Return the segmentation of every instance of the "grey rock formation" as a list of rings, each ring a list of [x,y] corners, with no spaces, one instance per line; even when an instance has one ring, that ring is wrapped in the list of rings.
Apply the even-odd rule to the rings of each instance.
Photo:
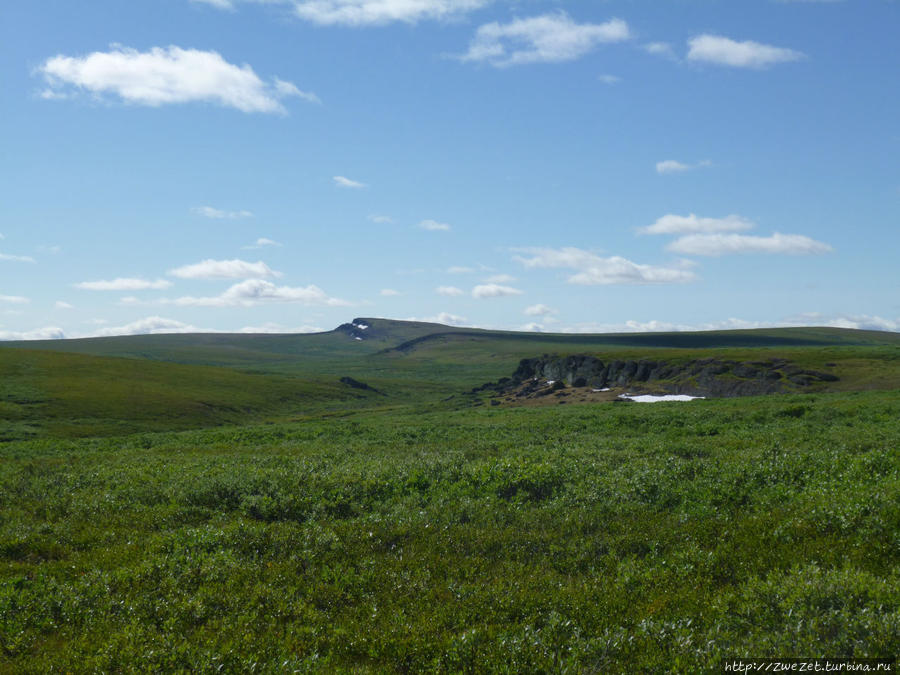
[[[511,377],[477,387],[473,391],[495,390],[500,393],[516,390],[518,396],[538,395],[546,386],[547,380],[577,387],[589,386],[593,388],[624,387],[636,393],[649,391],[712,397],[727,397],[764,394],[802,389],[818,383],[837,381],[834,374],[802,369],[783,359],[771,359],[766,361],[742,362],[712,358],[678,362],[650,360],[613,360],[605,363],[600,357],[588,355],[554,356],[546,354],[540,357],[523,359]]]

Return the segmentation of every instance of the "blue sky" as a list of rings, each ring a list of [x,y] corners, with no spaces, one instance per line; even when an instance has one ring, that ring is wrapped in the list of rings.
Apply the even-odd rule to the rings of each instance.
[[[900,3],[892,0],[603,1],[471,0],[33,0],[0,8],[0,141],[0,339],[191,331],[324,331],[357,316],[421,319],[485,327],[555,331],[657,330],[823,324],[900,331],[900,162]]]

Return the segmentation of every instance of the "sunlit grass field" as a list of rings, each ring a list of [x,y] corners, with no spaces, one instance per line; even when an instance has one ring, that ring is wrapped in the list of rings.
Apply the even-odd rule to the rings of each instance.
[[[900,642],[900,463],[900,392],[767,397],[648,405],[624,404],[384,415],[365,412],[293,424],[250,426],[118,438],[6,443],[0,468],[0,662],[5,672],[333,671],[466,672],[696,672],[714,670],[725,656],[889,656]]]
[[[812,329],[684,335],[672,346],[662,337],[543,336],[457,331],[430,337],[428,324],[375,323],[370,345],[338,333],[309,336],[164,336],[58,343],[55,352],[0,348],[0,673],[97,672],[500,672],[511,673],[720,672],[722,658],[894,656],[900,635],[900,349],[895,335]],[[803,367],[827,368],[841,378],[804,393],[646,405],[633,402],[495,408],[471,387],[511,373],[520,357],[591,350],[608,358],[785,358]],[[378,391],[349,387],[339,376],[359,378]]]

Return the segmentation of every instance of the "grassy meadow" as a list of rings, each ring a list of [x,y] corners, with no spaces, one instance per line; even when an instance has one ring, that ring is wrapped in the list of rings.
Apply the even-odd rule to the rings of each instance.
[[[895,656],[900,634],[900,348],[892,335],[832,331],[747,335],[700,336],[687,345],[544,336],[530,342],[521,336],[471,331],[429,337],[429,326],[382,324],[371,344],[355,344],[337,335],[311,336],[308,352],[300,335],[208,344],[195,336],[152,336],[116,340],[116,351],[100,343],[57,344],[54,351],[0,349],[0,673],[89,672],[685,672],[721,672],[720,660],[734,657]],[[777,355],[809,367],[827,364],[842,378],[826,390],[684,403],[492,407],[467,389],[511,372],[518,358],[565,351],[688,359],[711,354],[740,359]],[[363,380],[379,391],[356,390],[337,381],[344,374]]]

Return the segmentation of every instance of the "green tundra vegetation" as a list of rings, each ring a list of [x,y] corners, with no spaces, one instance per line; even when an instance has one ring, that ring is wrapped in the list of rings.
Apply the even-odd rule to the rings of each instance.
[[[157,336],[4,345],[0,357],[0,673],[97,672],[720,672],[722,659],[741,657],[892,657],[900,639],[900,335],[818,328],[646,335],[568,336],[478,331],[359,318],[336,331],[312,336]],[[472,389],[512,373],[520,360],[548,353],[683,362],[709,357],[751,362],[777,358],[839,378],[769,395],[647,405],[611,402],[540,406],[490,405],[491,393]]]

